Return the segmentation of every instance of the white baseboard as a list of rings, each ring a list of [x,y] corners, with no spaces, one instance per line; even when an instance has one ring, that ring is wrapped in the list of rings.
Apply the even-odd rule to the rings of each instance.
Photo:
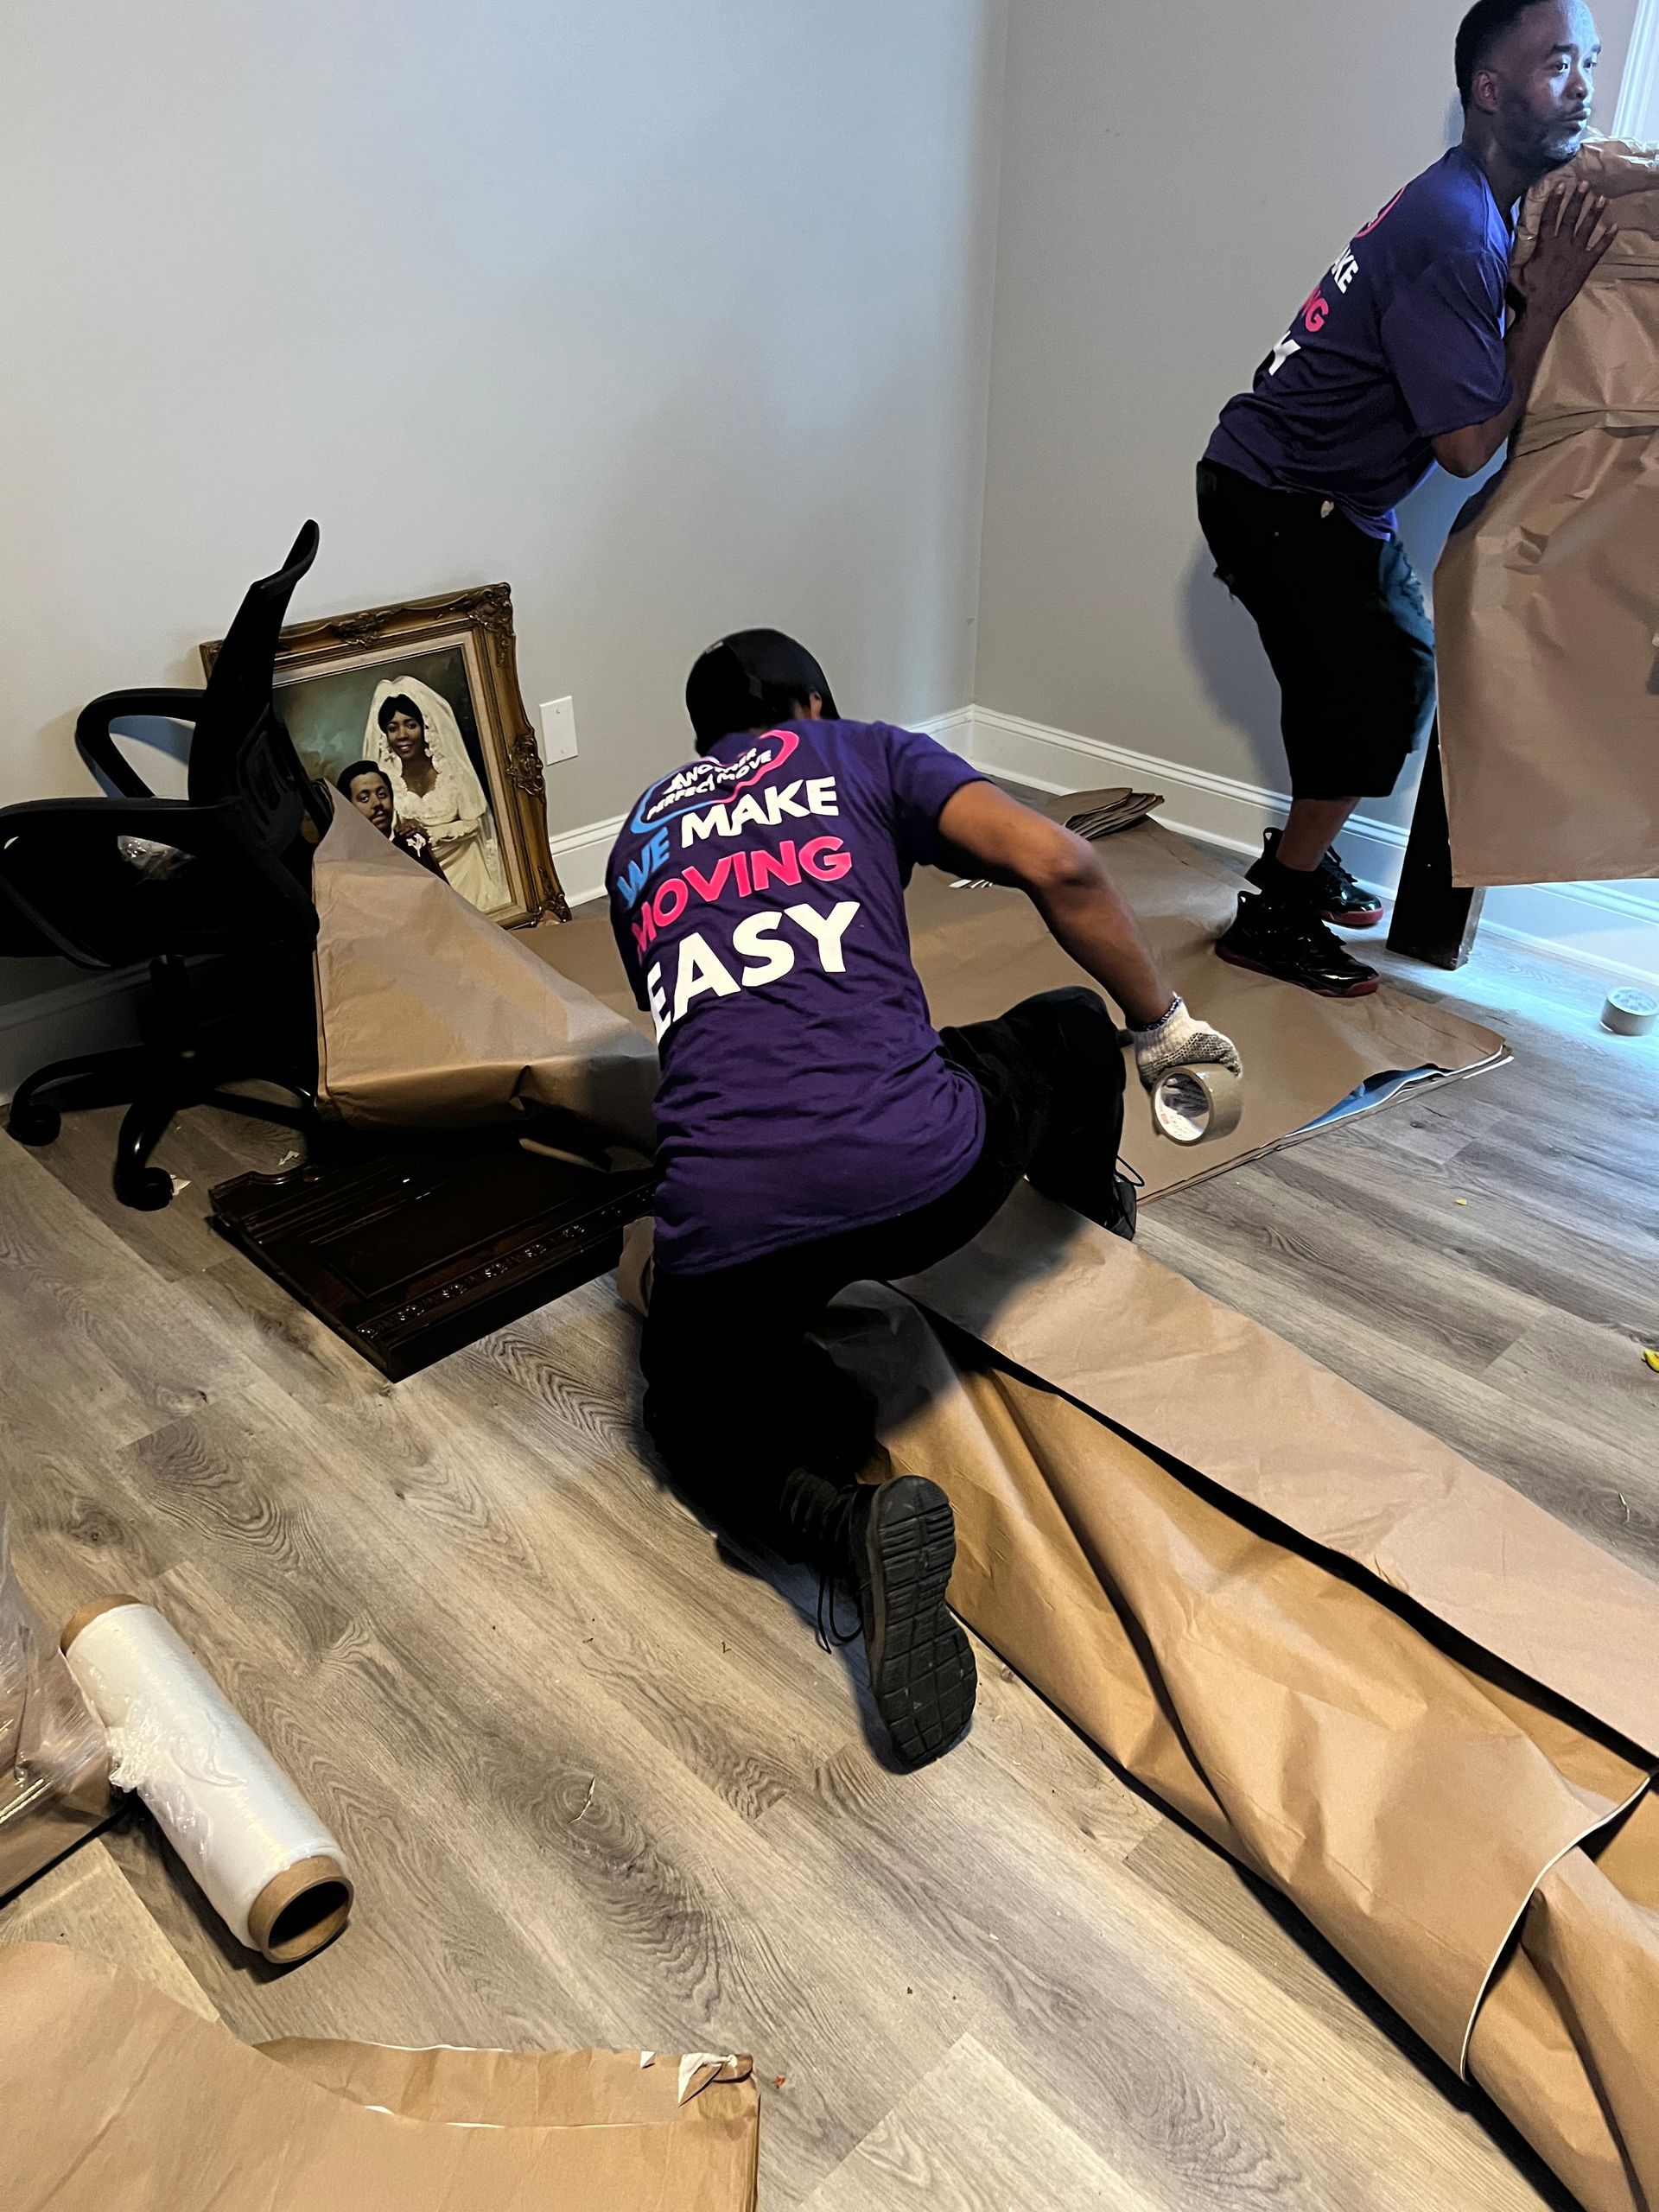
[[[605,867],[611,849],[627,817],[620,815],[550,836],[550,846],[565,897],[573,908],[602,896],[605,890]]]
[[[1240,853],[1259,853],[1265,828],[1283,823],[1289,798],[1247,783],[992,710],[972,707],[945,718],[954,734],[947,739],[940,724],[930,725],[936,735],[989,772],[1056,795],[1096,782],[1117,781],[1164,792],[1168,802],[1158,817],[1173,830]],[[1482,930],[1526,950],[1611,981],[1652,986],[1659,978],[1659,886],[1656,882],[1652,900],[1611,885],[1568,885],[1492,889],[1487,893]],[[1366,883],[1390,893],[1396,888],[1408,838],[1403,827],[1357,815],[1341,840],[1344,859]]]

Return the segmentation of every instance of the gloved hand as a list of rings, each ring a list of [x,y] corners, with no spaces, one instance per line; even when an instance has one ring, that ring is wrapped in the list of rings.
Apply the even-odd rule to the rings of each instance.
[[[1173,1068],[1192,1065],[1224,1066],[1242,1077],[1243,1063],[1237,1049],[1229,1038],[1191,1014],[1179,995],[1168,1014],[1154,1027],[1130,1030],[1141,1082],[1149,1093]]]

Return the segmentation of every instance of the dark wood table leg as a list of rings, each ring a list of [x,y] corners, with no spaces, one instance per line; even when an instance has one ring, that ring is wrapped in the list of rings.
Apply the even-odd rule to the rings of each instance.
[[[1389,937],[1389,948],[1403,956],[1451,971],[1465,964],[1473,949],[1485,895],[1484,889],[1461,889],[1453,885],[1438,722],[1431,735]]]

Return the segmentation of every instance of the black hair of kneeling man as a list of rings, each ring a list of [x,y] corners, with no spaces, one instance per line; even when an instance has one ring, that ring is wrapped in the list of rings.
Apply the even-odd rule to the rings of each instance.
[[[731,732],[761,728],[799,717],[815,694],[821,701],[823,719],[840,719],[829,684],[818,661],[798,642],[777,630],[760,628],[733,633],[712,645],[694,664],[686,686],[686,703],[700,753]]]

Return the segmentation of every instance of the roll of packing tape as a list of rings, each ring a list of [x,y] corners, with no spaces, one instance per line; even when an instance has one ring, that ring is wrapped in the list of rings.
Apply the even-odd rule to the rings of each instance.
[[[1603,1027],[1615,1034],[1638,1038],[1650,1033],[1659,1023],[1659,1000],[1639,990],[1621,988],[1609,995],[1601,1020]]]
[[[1179,1144],[1194,1146],[1230,1135],[1238,1127],[1243,1111],[1243,1086],[1240,1077],[1224,1066],[1196,1065],[1175,1068],[1161,1078],[1152,1091],[1153,1119],[1159,1134]]]
[[[86,1607],[67,1624],[60,1643],[72,1673],[109,1739],[114,1783],[139,1794],[221,1918],[240,1942],[276,1964],[291,1964],[309,1957],[340,1932],[350,1916],[353,1888],[340,1847],[177,1633],[158,1612],[133,1598],[114,1598]]]

